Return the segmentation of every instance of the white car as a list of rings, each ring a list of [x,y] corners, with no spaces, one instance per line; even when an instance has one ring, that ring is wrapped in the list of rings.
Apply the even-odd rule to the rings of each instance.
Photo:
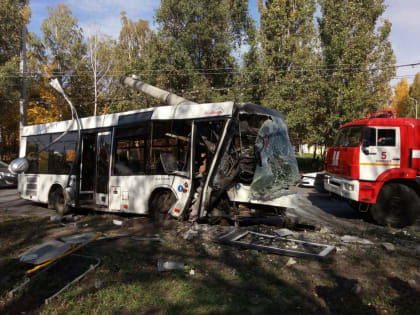
[[[301,186],[306,187],[314,187],[315,185],[315,180],[318,173],[314,172],[315,173],[306,173],[301,175]]]
[[[0,188],[12,187],[16,187],[17,185],[17,175],[10,172],[8,168],[9,165],[6,163],[2,161],[0,161]]]
[[[314,172],[312,173],[306,173],[301,175],[301,181],[300,185],[303,187],[315,188],[317,191],[322,192],[326,192],[324,188],[324,184],[323,181],[325,173],[323,172]]]

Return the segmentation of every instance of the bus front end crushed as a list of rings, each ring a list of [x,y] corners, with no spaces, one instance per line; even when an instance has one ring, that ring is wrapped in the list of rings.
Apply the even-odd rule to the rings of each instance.
[[[297,193],[290,191],[289,187],[298,183],[300,179],[297,163],[288,135],[287,127],[282,115],[272,110],[251,104],[237,105],[239,108],[237,118],[229,122],[229,126],[225,126],[226,132],[225,138],[221,139],[223,151],[219,156],[215,156],[216,161],[213,168],[210,168],[202,192],[200,217],[207,216],[234,216],[245,212],[259,214],[266,214],[270,212],[278,214],[281,208],[296,207],[299,197]]]

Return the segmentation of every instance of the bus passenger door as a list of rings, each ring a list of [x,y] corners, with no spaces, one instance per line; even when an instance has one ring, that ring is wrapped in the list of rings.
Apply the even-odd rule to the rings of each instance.
[[[95,200],[97,205],[108,206],[108,197],[109,175],[110,163],[111,141],[111,132],[103,132],[97,134],[97,159],[96,168],[95,191]]]
[[[93,200],[94,185],[96,158],[97,134],[86,134],[82,136],[82,147],[81,164],[81,168],[80,175],[81,173],[80,184],[80,192],[82,200]]]

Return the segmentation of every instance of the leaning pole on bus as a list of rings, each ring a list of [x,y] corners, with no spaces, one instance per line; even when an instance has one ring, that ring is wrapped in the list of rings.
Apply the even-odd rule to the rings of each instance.
[[[133,89],[137,91],[142,92],[159,100],[168,105],[187,105],[198,104],[194,102],[169,92],[148,84],[143,82],[139,80],[134,76],[130,77],[124,75],[120,77],[120,83],[124,86]]]

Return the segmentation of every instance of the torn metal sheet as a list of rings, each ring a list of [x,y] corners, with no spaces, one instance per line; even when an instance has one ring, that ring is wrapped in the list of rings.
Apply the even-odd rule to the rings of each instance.
[[[91,241],[96,235],[96,233],[92,232],[91,233],[87,233],[72,235],[64,237],[61,237],[61,240],[66,243],[71,244],[82,244],[84,245]]]
[[[100,265],[101,261],[101,259],[99,258],[75,254],[73,255],[76,256],[89,259],[96,260],[96,264],[94,264],[90,265],[88,269],[76,278],[70,282],[65,285],[65,286],[48,298],[43,301],[47,305],[53,299],[63,292],[69,287],[76,282],[77,282],[87,275],[87,274],[95,269]]]
[[[28,250],[19,256],[20,261],[23,262],[38,265],[50,260],[63,254],[72,248],[72,243],[67,243],[55,240],[51,240],[36,246]]]
[[[150,236],[132,236],[131,238],[132,240],[141,241],[161,241],[160,236],[158,235],[154,235]]]
[[[325,258],[329,254],[335,250],[335,246],[316,243],[282,237],[250,231],[243,231],[235,230],[220,237],[219,241],[223,243],[249,249],[254,249],[268,252],[276,254],[298,257]],[[294,250],[300,245],[305,248],[305,251]],[[276,246],[276,244],[285,244],[282,247]],[[288,250],[287,246],[294,248]],[[290,246],[286,244],[293,244]]]

